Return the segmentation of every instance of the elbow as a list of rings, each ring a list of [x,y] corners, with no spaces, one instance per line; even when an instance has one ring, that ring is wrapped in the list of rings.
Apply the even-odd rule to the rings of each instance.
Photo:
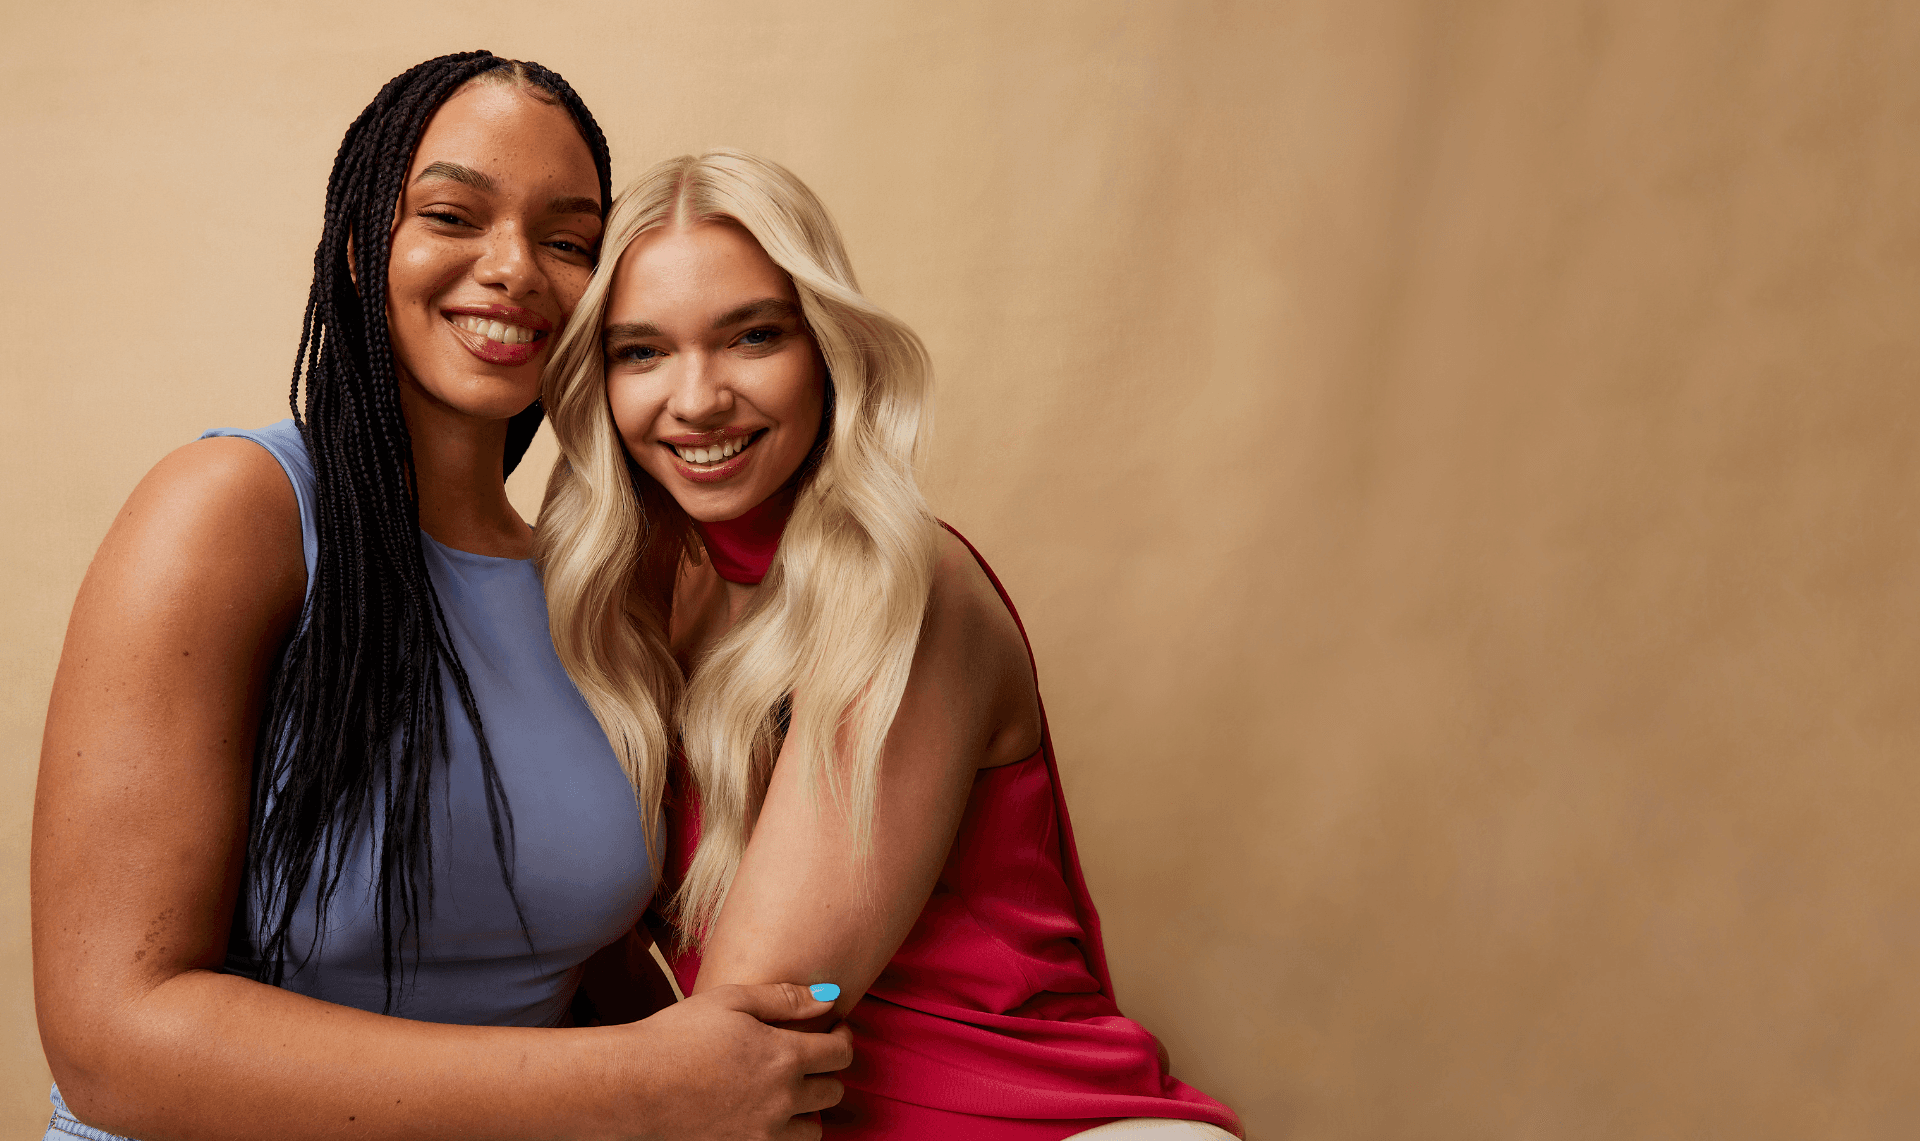
[[[66,1006],[49,1010],[43,1003],[38,1011],[43,1052],[55,1083],[70,1115],[84,1124],[119,1135],[131,1131],[135,1123],[127,1119],[128,1074],[124,1073],[131,1060],[124,1044],[126,1027],[118,1027],[97,1011],[79,1011]]]
[[[108,1092],[112,1085],[105,1065],[91,1051],[58,1041],[43,1028],[42,1035],[43,1050],[56,1087],[70,1114],[83,1123],[101,1129],[115,1131],[108,1119],[114,1116]]]
[[[47,1059],[56,1086],[69,1115],[82,1124],[117,1136],[140,1135],[144,1123],[138,1103],[128,1097],[127,1082],[117,1075],[110,1059],[77,1059],[69,1054],[56,1057],[54,1050],[47,1050]]]

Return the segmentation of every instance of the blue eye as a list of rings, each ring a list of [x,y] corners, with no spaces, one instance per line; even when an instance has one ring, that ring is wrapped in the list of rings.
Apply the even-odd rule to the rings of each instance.
[[[632,345],[616,349],[612,354],[615,359],[619,360],[637,362],[646,362],[660,355],[652,346],[640,345]]]
[[[781,335],[781,330],[773,328],[755,328],[741,335],[740,344],[751,346],[762,346],[770,343]]]

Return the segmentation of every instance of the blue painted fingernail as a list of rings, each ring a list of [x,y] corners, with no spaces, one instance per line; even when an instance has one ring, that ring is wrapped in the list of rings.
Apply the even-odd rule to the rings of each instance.
[[[841,990],[836,984],[828,983],[813,984],[809,989],[813,998],[819,1001],[834,1001],[840,996]]]

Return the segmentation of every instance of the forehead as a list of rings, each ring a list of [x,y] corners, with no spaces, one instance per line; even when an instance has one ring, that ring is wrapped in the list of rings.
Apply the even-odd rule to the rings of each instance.
[[[434,114],[422,135],[407,173],[409,184],[434,162],[451,162],[485,174],[502,186],[515,182],[535,181],[545,190],[564,184],[570,192],[597,198],[598,177],[592,157],[570,113],[558,104],[544,102],[520,88],[490,83],[469,83],[448,99]]]
[[[623,253],[616,268],[609,308],[612,319],[625,320],[643,316],[650,320],[671,319],[677,310],[696,320],[750,301],[774,297],[795,302],[799,299],[789,276],[770,259],[756,240],[740,226],[725,222],[702,222],[687,226],[671,225],[650,230],[636,238]]]

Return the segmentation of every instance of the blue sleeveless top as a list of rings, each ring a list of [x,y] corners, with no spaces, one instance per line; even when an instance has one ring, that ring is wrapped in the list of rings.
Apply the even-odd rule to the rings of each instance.
[[[422,549],[454,645],[470,679],[513,822],[514,881],[534,950],[516,918],[493,845],[474,732],[448,676],[444,680],[448,759],[436,765],[432,835],[433,900],[421,926],[417,970],[407,955],[395,975],[400,985],[391,1014],[418,1020],[458,1024],[545,1026],[559,1021],[573,997],[585,958],[625,933],[639,919],[658,882],[658,863],[650,857],[634,793],[597,721],[565,672],[552,645],[542,587],[531,561],[491,557],[450,549],[421,532]],[[363,826],[328,911],[326,932],[315,930],[315,888],[310,884],[296,916],[284,987],[322,1000],[379,1012],[387,1001],[380,934],[374,906],[377,838]],[[257,432],[217,428],[205,435],[242,437],[263,446],[284,468],[298,500],[309,593],[317,555],[315,476],[299,430],[287,419]],[[226,968],[252,975],[257,949],[250,923],[240,922]],[[243,883],[239,906],[245,915],[257,884]]]

